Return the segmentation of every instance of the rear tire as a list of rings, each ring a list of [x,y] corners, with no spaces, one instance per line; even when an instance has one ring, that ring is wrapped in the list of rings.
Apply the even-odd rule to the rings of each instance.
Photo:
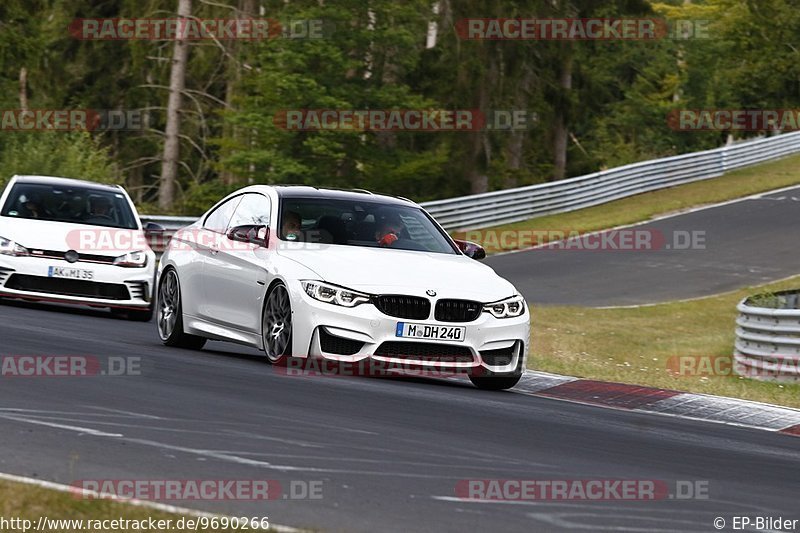
[[[207,340],[206,338],[185,333],[183,327],[182,304],[179,279],[175,270],[171,268],[163,273],[159,284],[157,306],[158,310],[157,325],[159,336],[163,344],[167,346],[199,350],[204,346]]]

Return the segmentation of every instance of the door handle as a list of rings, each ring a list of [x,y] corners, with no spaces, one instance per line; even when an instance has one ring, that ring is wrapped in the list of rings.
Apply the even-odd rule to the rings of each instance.
[[[216,256],[219,252],[219,250],[214,248],[211,248],[210,251],[211,255],[212,255]]]

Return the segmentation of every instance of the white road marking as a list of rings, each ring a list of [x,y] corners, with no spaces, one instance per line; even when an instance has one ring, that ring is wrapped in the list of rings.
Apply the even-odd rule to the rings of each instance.
[[[20,416],[6,415],[0,415],[0,418],[26,423],[73,431],[83,434],[102,437],[123,437],[123,435],[119,433],[107,433],[95,429],[61,424],[32,419]]]
[[[325,446],[321,444],[316,444],[303,441],[266,436],[234,430],[227,430],[223,433],[230,435],[259,440],[263,440],[276,442],[307,448],[324,448]]]
[[[128,411],[88,405],[87,408],[105,411],[115,413],[133,416],[133,417],[159,420],[163,420],[163,417]]]
[[[120,498],[113,494],[103,493],[68,485],[12,474],[0,473],[0,479],[4,480],[72,494],[79,494],[91,498],[98,498],[119,501],[128,505],[156,510],[174,514],[196,517],[220,518],[224,517],[231,518],[230,516],[212,513],[145,500]],[[297,533],[303,530],[270,522],[270,530],[274,530],[280,533]]]
[[[659,529],[652,526],[631,527],[627,526],[605,526],[599,525],[598,519],[607,518],[606,515],[595,513],[564,513],[560,514],[546,513],[527,513],[528,517],[545,522],[551,525],[570,530],[614,531],[635,532],[643,532],[647,533],[652,532],[664,533],[677,531],[673,528],[669,529]],[[650,517],[641,515],[628,515],[623,518],[633,518],[634,520],[653,521],[662,521],[663,518]],[[699,525],[696,520],[691,521],[685,520],[670,520],[670,524],[676,524],[681,522],[688,527]],[[589,518],[589,524],[579,523],[561,518],[568,517],[576,518],[580,516]],[[707,531],[707,529],[704,524],[694,531]],[[682,531],[693,531],[692,529],[682,529]],[[619,519],[624,517],[619,515],[614,518]]]

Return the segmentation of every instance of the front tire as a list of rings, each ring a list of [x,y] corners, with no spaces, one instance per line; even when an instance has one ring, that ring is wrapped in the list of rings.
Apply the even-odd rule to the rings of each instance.
[[[262,337],[264,350],[270,363],[274,365],[284,363],[291,356],[292,338],[292,314],[290,297],[286,286],[278,281],[270,290],[265,300],[262,322]]]
[[[482,390],[488,390],[497,391],[510,389],[517,385],[521,378],[524,371],[523,364],[523,354],[520,352],[517,368],[511,373],[497,374],[481,367],[481,374],[470,374],[469,378],[473,385]]]
[[[157,305],[158,309],[157,324],[159,336],[163,344],[167,346],[191,349],[201,349],[205,344],[207,339],[198,336],[186,334],[183,328],[182,304],[179,280],[176,271],[172,267],[163,273],[159,284]]]

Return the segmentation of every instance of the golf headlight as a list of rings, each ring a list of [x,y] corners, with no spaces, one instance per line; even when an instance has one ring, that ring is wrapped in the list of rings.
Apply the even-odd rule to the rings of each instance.
[[[525,302],[523,297],[517,294],[516,296],[495,302],[485,304],[483,310],[498,318],[508,318],[521,316],[525,310]]]
[[[147,254],[143,251],[137,251],[125,254],[114,259],[113,264],[118,266],[131,268],[144,267],[147,265]]]
[[[304,290],[310,297],[323,302],[346,307],[353,307],[370,301],[369,295],[359,292],[318,281],[302,281],[301,283]]]
[[[29,252],[26,248],[9,239],[0,236],[0,255],[21,256],[28,256]]]

